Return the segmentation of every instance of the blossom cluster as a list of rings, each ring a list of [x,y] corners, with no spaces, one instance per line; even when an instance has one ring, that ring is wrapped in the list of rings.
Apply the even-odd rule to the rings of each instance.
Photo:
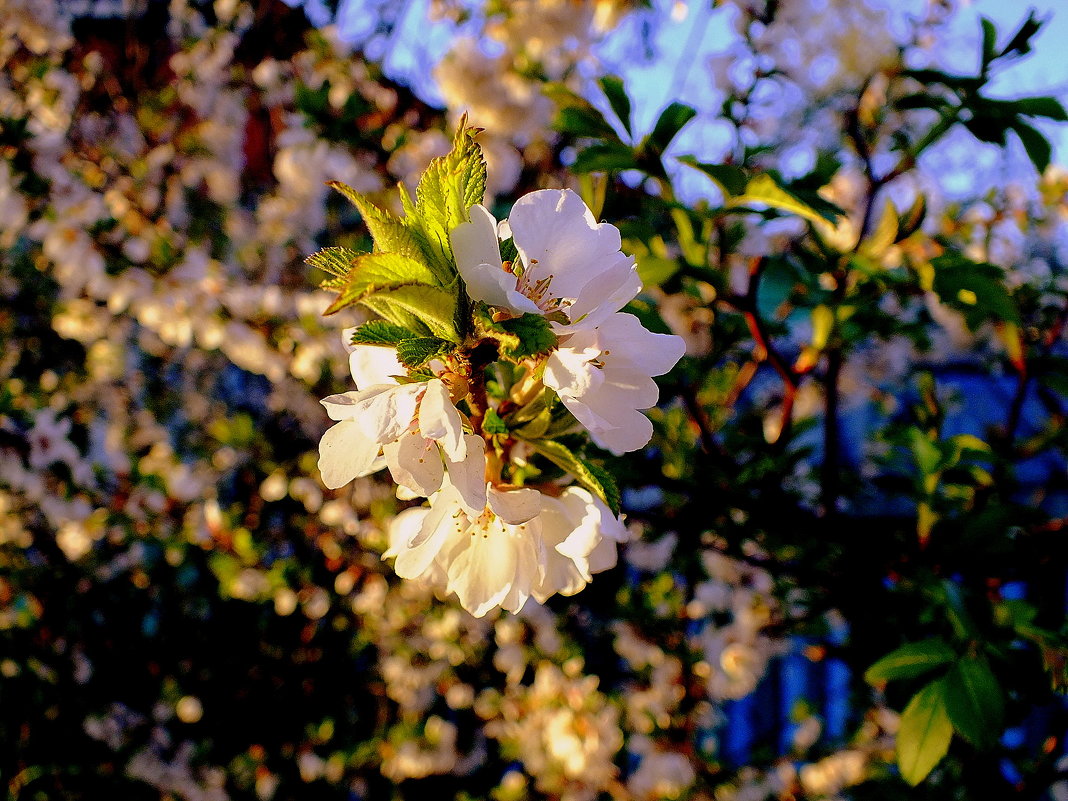
[[[966,503],[998,497],[969,536],[992,536],[1008,520],[992,579],[964,596],[983,629],[1012,635],[968,651],[1012,655],[1012,671],[993,659],[1011,719],[1026,719],[1045,679],[1031,641],[1003,624],[1031,601],[1001,602],[1006,577],[1061,531],[1041,510],[1062,495],[1062,433],[1034,421],[1060,402],[1068,180],[1059,168],[958,202],[937,197],[932,162],[887,188],[896,208],[863,224],[868,191],[861,161],[824,105],[813,125],[811,104],[796,92],[797,115],[774,120],[753,111],[801,54],[816,55],[820,29],[805,29],[794,52],[787,21],[827,22],[841,3],[787,3],[771,34],[745,11],[768,76],[736,120],[757,164],[795,165],[783,143],[817,140],[844,163],[807,184],[846,213],[818,231],[822,245],[856,253],[839,285],[801,218],[699,206],[612,172],[604,226],[564,186],[593,201],[586,180],[559,166],[590,140],[552,130],[547,77],[581,88],[572,65],[600,38],[636,36],[603,20],[634,2],[442,3],[486,26],[452,78],[445,112],[418,100],[330,26],[316,29],[285,3],[232,1],[137,3],[0,2],[0,561],[0,739],[9,791],[19,797],[165,796],[189,800],[423,797],[429,785],[443,798],[781,799],[902,791],[893,761],[900,693],[867,687],[862,673],[897,637],[926,636],[942,619],[937,606],[884,625],[928,557],[951,562]],[[393,220],[405,205],[388,186],[416,187],[432,157],[446,155],[464,105],[486,126],[487,185],[433,225],[437,250],[418,267],[419,315],[387,322],[420,336],[376,346],[360,302],[324,323],[319,313],[330,300],[299,261],[325,241],[358,252],[372,248],[354,212],[324,182],[341,180]],[[916,550],[908,518],[873,517],[907,450],[890,437],[915,412],[902,388],[928,369],[940,377],[924,403],[943,408],[912,443],[943,446],[932,431],[980,433],[996,402],[978,408],[963,389],[984,378],[984,401],[1011,393],[1019,354],[1029,357],[1017,451],[997,458],[1033,478],[1022,514],[1000,479],[969,497],[961,479],[983,481],[983,464],[954,464],[929,500],[940,521],[926,551]],[[819,520],[819,429],[833,390],[821,359],[848,332],[836,401],[843,428],[864,420],[859,469],[839,504],[845,537],[827,536]],[[977,288],[1019,304],[1021,326],[975,318],[967,299],[915,276],[950,248],[1005,272]],[[888,111],[910,87],[890,69],[869,84],[862,107],[914,129],[931,110]],[[325,395],[378,388],[358,414],[348,400],[333,401],[336,471],[317,472]],[[1058,756],[1024,744],[996,752],[1033,784]],[[970,782],[971,743],[958,743],[940,780]],[[632,319],[686,338],[688,359],[659,380],[679,344],[641,330]],[[792,396],[772,368],[816,357]],[[870,76],[843,73],[828,84],[835,108]],[[927,220],[910,236],[903,217],[916,192],[926,196]],[[762,352],[739,309],[750,293],[759,300]],[[129,25],[69,18],[78,8],[137,18]],[[812,309],[841,294],[830,338]],[[914,545],[883,575],[889,537]],[[865,68],[881,68],[881,26]],[[929,48],[909,47],[904,63],[923,63]],[[879,19],[856,8],[851,28]],[[634,11],[655,29],[658,8]],[[451,591],[483,616],[441,598]],[[603,466],[622,479],[616,498]],[[894,495],[895,515],[915,500]]]
[[[341,293],[331,312],[360,301],[387,318],[345,331],[354,390],[321,401],[334,423],[320,441],[319,468],[326,486],[335,489],[387,466],[402,498],[428,497],[430,506],[403,511],[391,525],[388,558],[395,558],[396,574],[437,587],[478,617],[498,607],[517,613],[531,597],[541,603],[554,594],[572,595],[616,561],[616,546],[628,533],[612,501],[611,479],[587,464],[556,438],[580,425],[597,445],[617,455],[644,447],[653,435],[653,425],[641,411],[657,404],[658,388],[652,377],[667,373],[683,355],[685,344],[679,336],[651,333],[621,308],[642,289],[634,260],[621,252],[621,235],[613,225],[597,222],[580,196],[570,190],[540,190],[521,197],[500,224],[478,200],[485,185],[485,164],[471,131],[461,125],[454,152],[431,163],[407,217],[392,219],[344,186],[376,235],[377,253],[364,256],[328,249],[309,258],[310,263],[337,273],[326,285]],[[435,285],[432,249],[410,245],[407,232],[436,226],[435,211],[421,202],[435,192],[461,199],[458,224],[447,224],[450,258],[444,267],[455,276],[441,288]],[[528,480],[525,470],[531,449],[564,466],[565,476],[550,482]],[[509,363],[511,387],[497,371],[494,392],[487,393],[487,377],[499,359]],[[472,317],[443,321],[438,315],[443,298]],[[427,337],[396,324],[413,320],[443,337]],[[511,261],[501,256],[502,241],[516,252]],[[540,431],[530,430],[530,417],[545,418]],[[585,479],[586,488],[565,485],[571,477]],[[421,296],[405,292],[423,278]],[[390,247],[404,248],[409,255],[388,254]]]

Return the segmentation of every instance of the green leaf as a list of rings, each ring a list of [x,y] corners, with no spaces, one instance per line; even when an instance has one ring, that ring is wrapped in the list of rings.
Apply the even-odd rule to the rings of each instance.
[[[679,271],[680,266],[677,260],[669,258],[663,258],[647,253],[636,256],[637,267],[640,280],[644,287],[657,286],[663,283]]]
[[[483,418],[482,425],[482,431],[487,434],[494,435],[504,435],[509,433],[508,427],[493,408],[488,408]]]
[[[305,258],[305,263],[339,278],[345,278],[360,254],[350,249],[342,247],[327,247]]]
[[[918,427],[913,426],[908,429],[907,434],[910,449],[922,475],[927,476],[935,473],[939,470],[942,457],[942,453],[937,443]]]
[[[579,174],[591,172],[607,172],[638,168],[635,152],[627,145],[620,142],[606,142],[593,145],[583,150],[579,153],[570,168],[574,172]]]
[[[927,109],[939,111],[943,110],[947,105],[945,99],[932,94],[920,92],[903,96],[897,99],[894,104],[898,110],[902,111],[920,109]]]
[[[901,716],[896,745],[898,764],[903,779],[911,786],[916,786],[926,777],[948,751],[953,731],[953,727],[946,709],[944,680],[938,679],[926,686],[912,698]]]
[[[572,105],[560,109],[554,122],[554,127],[557,131],[579,137],[585,137],[618,141],[618,136],[613,128],[604,118],[598,110],[591,105]]]
[[[620,496],[614,480],[607,471],[581,458],[560,442],[549,440],[523,438],[535,451],[565,471],[573,475],[582,486],[602,500],[618,516]]]
[[[607,469],[600,465],[586,460],[581,460],[586,469],[594,476],[603,491],[602,498],[615,515],[619,515],[621,504],[621,494],[614,477]]]
[[[941,666],[949,663],[956,659],[956,654],[950,646],[942,640],[935,638],[906,644],[883,657],[873,664],[864,674],[865,681],[872,685],[892,680],[914,678]]]
[[[1008,43],[996,57],[1000,58],[1011,54],[1026,55],[1031,51],[1031,39],[1040,29],[1044,23],[1036,19],[1034,11],[1031,10],[1027,18]]]
[[[435,275],[423,264],[410,257],[393,253],[360,254],[352,263],[346,276],[340,281],[334,280],[325,282],[321,287],[339,292],[339,298],[323,313],[329,315],[360,301],[365,296],[383,288],[414,284],[433,285],[437,283]]]
[[[449,234],[456,226],[469,220],[468,209],[483,202],[486,188],[486,164],[480,147],[473,137],[481,130],[468,127],[465,116],[460,122],[450,153],[434,159],[423,174],[417,187],[414,210],[409,197],[406,203],[411,221],[419,229],[422,247],[441,284],[450,284],[455,272]]]
[[[359,211],[372,238],[377,252],[394,253],[415,257],[419,257],[422,253],[412,232],[405,221],[386,210],[380,208],[358,193],[351,187],[339,181],[332,181],[327,184],[346,197]]]
[[[500,357],[517,362],[529,357],[545,353],[556,347],[558,340],[552,329],[550,321],[541,315],[528,313],[517,317],[497,321],[493,320],[485,304],[479,304],[475,310],[475,322],[480,335],[498,341]]]
[[[352,345],[395,346],[402,341],[413,338],[412,332],[406,329],[383,320],[373,320],[358,327],[353,333],[350,341]]]
[[[811,205],[799,199],[797,195],[781,187],[771,175],[765,173],[754,177],[747,184],[742,194],[728,199],[726,205],[731,208],[746,206],[756,203],[792,213],[815,222],[827,221],[832,223],[836,222],[836,215],[830,211],[819,211]]]
[[[692,155],[678,157],[680,162],[703,173],[713,180],[723,192],[725,196],[739,195],[745,191],[747,179],[745,171],[741,168],[733,165],[719,164],[713,164],[699,161]]]
[[[654,152],[661,154],[666,151],[671,142],[684,126],[697,115],[696,109],[678,102],[672,102],[660,115],[652,131],[646,139],[646,143],[653,148]]]
[[[397,358],[404,366],[410,369],[417,369],[432,359],[447,355],[455,350],[456,344],[451,342],[434,337],[420,337],[405,339],[397,344]]]
[[[633,135],[631,124],[631,104],[622,80],[618,76],[610,75],[600,77],[599,84],[616,116],[622,124],[628,134]]]
[[[990,320],[1021,324],[1019,313],[1004,283],[1004,270],[993,264],[973,262],[958,254],[948,254],[933,259],[931,263],[934,269],[933,289],[942,302],[964,314],[968,326],[974,331],[983,323]]]
[[[997,57],[996,44],[997,31],[996,27],[992,21],[986,17],[980,17],[982,33],[982,62],[984,70],[988,64]]]
[[[978,656],[965,658],[956,663],[945,676],[945,705],[950,719],[955,729],[977,748],[988,749],[997,744],[1003,729],[1004,713],[1004,699],[1002,691],[985,658]]]
[[[411,284],[386,288],[364,296],[359,302],[390,322],[420,333],[426,332],[435,337],[457,343],[461,339],[455,328],[455,318],[456,296],[450,292],[438,287],[419,284]]]
[[[1068,121],[1068,113],[1058,100],[1050,96],[1037,96],[1009,101],[1017,113],[1027,116],[1041,117],[1061,122]]]
[[[1052,155],[1052,148],[1050,143],[1043,134],[1034,128],[1022,122],[1018,121],[1011,127],[1019,138],[1032,163],[1040,174],[1044,173],[1050,162]]]

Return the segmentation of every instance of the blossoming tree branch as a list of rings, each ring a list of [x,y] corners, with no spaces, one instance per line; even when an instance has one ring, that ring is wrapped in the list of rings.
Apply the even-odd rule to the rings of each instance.
[[[476,617],[498,607],[517,613],[531,597],[541,603],[553,594],[574,595],[597,573],[616,564],[616,545],[628,536],[619,512],[619,492],[609,472],[583,455],[586,438],[617,455],[646,446],[654,430],[642,411],[657,404],[658,388],[652,377],[669,372],[686,349],[680,336],[648,332],[636,317],[620,310],[642,289],[634,259],[622,253],[619,230],[600,222],[572,190],[539,190],[519,198],[507,219],[498,222],[483,204],[487,168],[473,129],[462,120],[451,153],[432,162],[419,183],[414,200],[400,187],[404,218],[379,208],[342,183],[333,184],[362,212],[376,247],[368,255],[333,246],[308,257],[308,263],[332,274],[323,286],[339,295],[326,314],[359,304],[378,317],[344,333],[355,389],[322,400],[334,424],[320,442],[319,468],[326,486],[336,488],[387,467],[402,499],[428,498],[430,505],[406,509],[391,522],[388,556],[401,577],[422,581],[452,595]]]

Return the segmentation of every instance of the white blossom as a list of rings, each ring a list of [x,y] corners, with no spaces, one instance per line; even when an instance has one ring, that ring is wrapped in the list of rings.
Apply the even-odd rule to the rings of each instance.
[[[531,596],[541,602],[556,593],[571,595],[583,588],[593,573],[616,564],[615,543],[627,537],[621,520],[583,489],[570,487],[556,499],[529,488],[505,489],[487,485],[485,504],[472,507],[457,488],[447,484],[430,499],[430,507],[409,509],[396,517],[390,528],[390,545],[383,558],[396,558],[395,569],[401,578],[418,579],[449,594],[455,593],[462,607],[478,618],[497,607],[517,613]]]
[[[655,406],[659,391],[651,377],[668,372],[685,352],[685,342],[680,336],[651,333],[632,315],[617,312],[597,327],[579,329],[568,336],[548,358],[544,376],[544,383],[555,390],[566,407],[588,430],[595,443],[617,455],[643,447],[653,435],[652,423],[639,410]]]
[[[590,328],[622,308],[642,287],[633,258],[622,253],[620,231],[608,223],[598,223],[580,197],[570,190],[541,190],[527,194],[514,204],[508,220],[498,225],[491,213],[479,204],[470,209],[471,222],[458,225],[450,235],[458,270],[473,298],[518,314],[562,312],[569,323],[554,323],[560,332],[571,330],[577,323]],[[518,264],[503,264],[498,238],[512,238],[519,255]]]

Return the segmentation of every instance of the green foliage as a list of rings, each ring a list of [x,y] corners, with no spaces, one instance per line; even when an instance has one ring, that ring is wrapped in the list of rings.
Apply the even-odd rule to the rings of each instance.
[[[538,314],[526,314],[494,321],[486,305],[480,302],[474,309],[476,330],[479,336],[495,341],[498,345],[500,357],[510,361],[517,362],[527,358],[547,353],[557,345],[557,338],[548,319]]]
[[[620,494],[613,477],[607,470],[580,457],[560,441],[541,439],[524,439],[533,449],[561,469],[570,474],[584,487],[603,501],[615,514],[619,514]]]
[[[432,336],[452,342],[458,342],[462,339],[456,329],[456,296],[449,291],[438,287],[415,283],[383,287],[361,297],[360,303],[388,321],[417,333],[424,332]]]
[[[311,266],[327,272],[339,279],[344,279],[348,276],[360,254],[345,247],[328,247],[306,257],[305,262]]]
[[[896,740],[896,748],[898,763],[902,778],[912,787],[923,781],[948,751],[952,736],[953,728],[946,705],[946,689],[944,680],[938,679],[929,684],[912,698],[902,714]]]
[[[983,655],[964,657],[955,664],[945,676],[945,705],[954,729],[975,746],[984,750],[994,748],[1004,727],[1004,702],[1002,690]]]
[[[956,254],[948,254],[931,260],[934,271],[933,289],[945,304],[963,313],[968,326],[974,330],[987,321],[1001,321],[1019,324],[1021,320],[1019,313],[1004,282],[1004,270],[990,263],[978,263]]]
[[[429,361],[436,358],[440,358],[453,352],[456,347],[456,343],[434,337],[420,337],[418,338],[407,338],[397,343],[396,347],[398,360],[406,367],[413,370],[421,367]]]
[[[382,320],[375,320],[359,326],[353,333],[350,342],[354,345],[370,345],[395,346],[403,340],[411,338],[411,332],[407,329]]]
[[[342,182],[332,181],[327,184],[344,195],[358,210],[362,216],[374,243],[376,252],[397,254],[418,259],[422,257],[423,253],[410,227],[410,221],[402,219],[380,208]]]
[[[468,209],[483,202],[486,185],[486,165],[481,150],[474,138],[481,129],[469,128],[465,117],[459,124],[450,153],[433,160],[421,177],[417,189],[411,224],[419,230],[420,238],[428,263],[445,285],[450,283],[456,275],[449,236],[454,227],[469,220]]]
[[[941,639],[934,638],[904,645],[877,661],[864,674],[865,681],[871,684],[875,684],[892,680],[914,678],[953,661],[956,657],[954,650]]]

